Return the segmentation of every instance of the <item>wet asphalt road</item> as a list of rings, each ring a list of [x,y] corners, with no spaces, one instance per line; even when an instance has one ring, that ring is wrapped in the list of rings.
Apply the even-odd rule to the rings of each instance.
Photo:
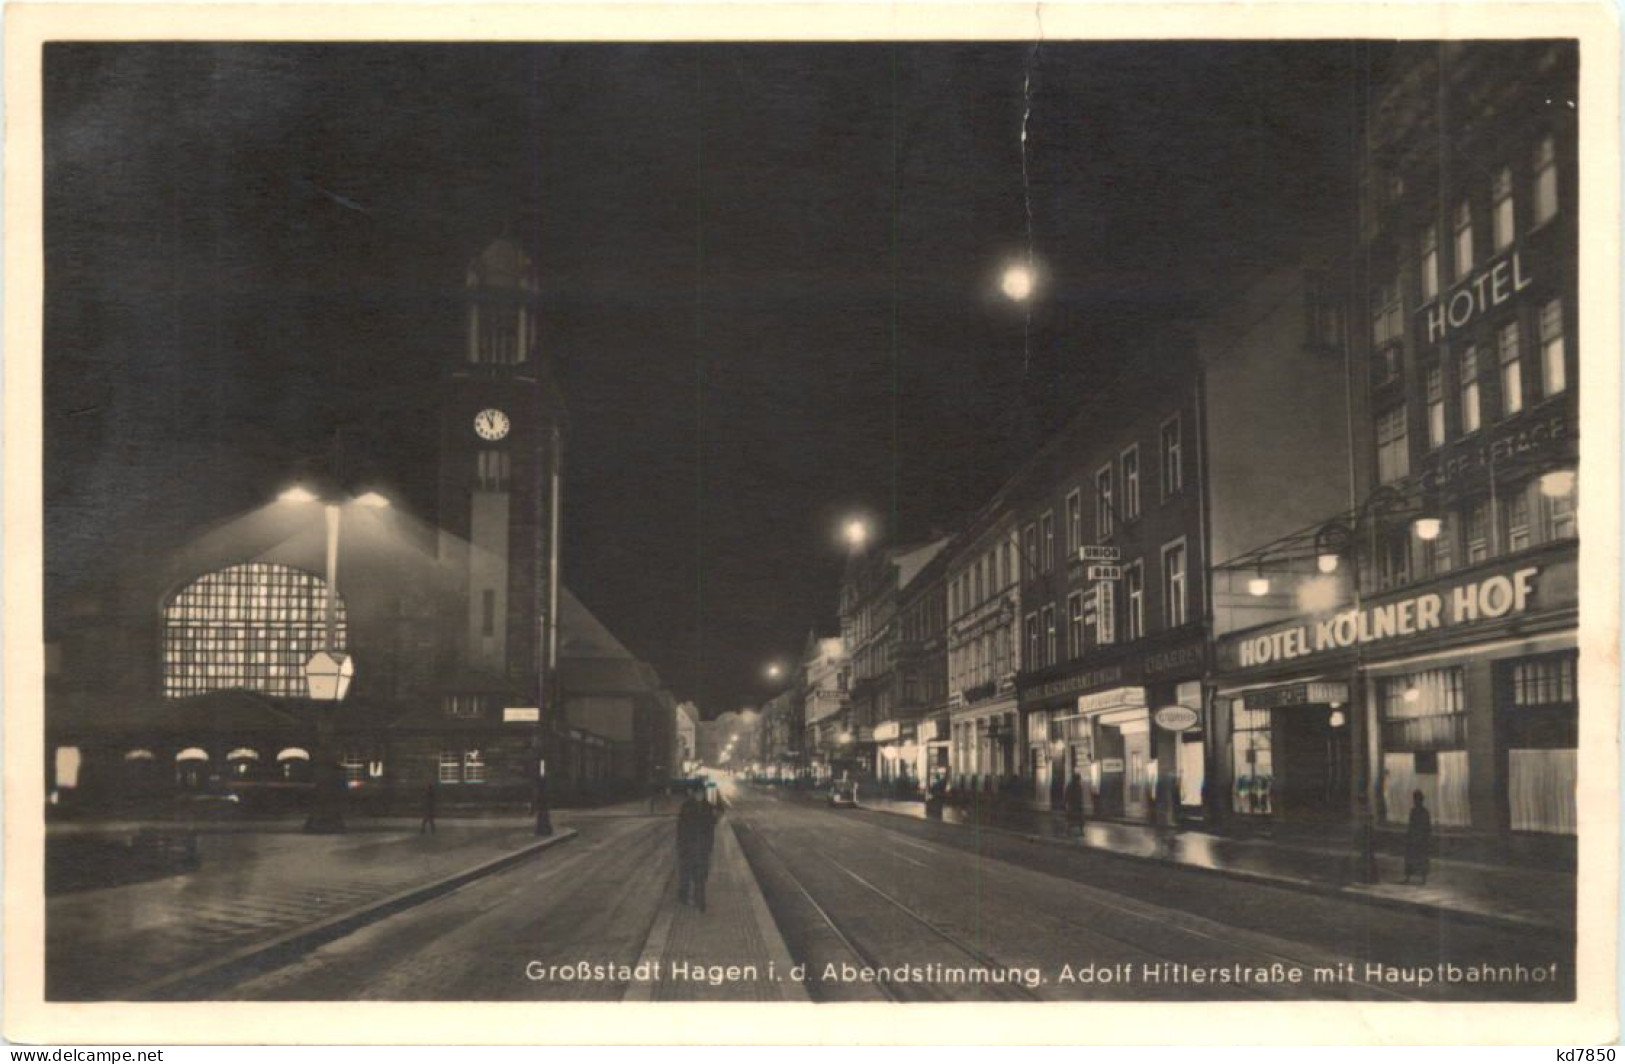
[[[1014,837],[861,810],[833,810],[817,803],[747,788],[731,793],[730,821],[775,920],[816,1001],[1251,1000],[1561,1000],[1572,996],[1573,943],[1564,936],[1512,931],[1409,913],[1165,866],[1033,843]],[[670,817],[621,816],[582,820],[578,839],[543,856],[381,921],[315,951],[301,961],[223,991],[222,997],[267,1000],[620,1000],[629,988],[624,977],[541,983],[525,978],[529,963],[633,965],[643,952],[661,905],[672,889],[673,823]],[[1556,971],[1556,981],[1467,982],[1464,973],[1487,964]],[[1463,981],[1444,983],[1453,965]]]

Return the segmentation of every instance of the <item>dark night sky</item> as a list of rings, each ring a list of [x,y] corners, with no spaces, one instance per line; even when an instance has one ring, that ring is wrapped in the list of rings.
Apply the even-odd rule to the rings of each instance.
[[[841,563],[834,524],[851,507],[879,515],[887,540],[921,537],[970,513],[1091,387],[1133,362],[1136,332],[1201,303],[1309,219],[1343,203],[1357,77],[1372,58],[1352,44],[1055,44],[956,45],[703,45],[438,46],[56,45],[46,54],[46,497],[48,606],[216,520],[260,505],[297,474],[327,460],[339,430],[348,476],[386,482],[416,514],[433,519],[434,388],[441,361],[462,342],[458,299],[465,263],[507,225],[534,249],[544,280],[543,342],[556,360],[572,418],[565,527],[565,582],[681,696],[712,714],[763,698],[762,663],[797,654],[810,626],[831,627]],[[1028,63],[1032,87],[1028,166],[1034,248],[1047,277],[1026,344],[1021,312],[992,294],[1001,265],[1023,251],[1027,226],[1019,138]]]

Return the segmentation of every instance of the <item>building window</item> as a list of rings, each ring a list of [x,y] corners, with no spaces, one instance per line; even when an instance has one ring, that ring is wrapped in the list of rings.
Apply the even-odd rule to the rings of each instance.
[[[1410,531],[1398,530],[1384,534],[1380,540],[1378,562],[1379,588],[1384,589],[1402,586],[1410,582]]]
[[[997,548],[996,555],[997,589],[1001,590],[1009,584],[1009,569],[1007,561],[1008,544],[1001,542]]]
[[[1413,792],[1421,790],[1437,824],[1447,826],[1469,826],[1467,739],[1464,670],[1458,667],[1422,671],[1405,676],[1383,677],[1378,680],[1378,701],[1382,713],[1383,765],[1382,786],[1389,821],[1403,822],[1408,818]]]
[[[1185,624],[1188,618],[1187,573],[1186,546],[1183,539],[1163,547],[1162,556],[1163,610],[1166,627],[1175,627]]]
[[[1041,623],[1044,640],[1044,654],[1043,661],[1046,666],[1055,663],[1058,659],[1058,634],[1056,626],[1056,613],[1053,605],[1045,605],[1041,612]]]
[[[1140,479],[1138,461],[1138,449],[1137,445],[1124,450],[1121,455],[1122,499],[1121,517],[1125,522],[1132,521],[1140,516]]]
[[[1544,523],[1545,539],[1549,541],[1574,538],[1577,534],[1577,528],[1574,493],[1568,494],[1553,498],[1542,496],[1544,503]]]
[[[1232,700],[1233,726],[1233,776],[1235,789],[1232,800],[1235,813],[1250,815],[1269,815],[1272,811],[1273,776],[1271,739],[1272,733],[1272,712],[1267,709],[1246,709],[1242,699]]]
[[[1464,535],[1465,562],[1470,565],[1485,560],[1489,557],[1489,517],[1488,502],[1480,501],[1467,507]]]
[[[1378,286],[1373,293],[1372,304],[1372,345],[1374,350],[1379,350],[1389,345],[1399,344],[1403,335],[1403,303],[1397,278]],[[1379,359],[1379,369],[1382,363]]]
[[[1438,230],[1437,225],[1429,225],[1423,230],[1420,241],[1421,253],[1421,282],[1422,298],[1424,302],[1433,300],[1439,293],[1439,263]]]
[[[326,582],[311,573],[278,564],[250,563],[207,573],[183,588],[163,609],[163,681],[165,697],[176,698],[217,690],[243,688],[275,697],[303,697],[308,693],[304,669],[314,653],[326,645],[325,619]],[[335,593],[334,649],[343,651],[348,643],[344,601]]]
[[[439,755],[438,770],[438,782],[445,784],[457,784],[462,782],[462,750],[442,750]]]
[[[1444,375],[1442,366],[1435,364],[1426,370],[1426,398],[1427,408],[1428,442],[1430,449],[1435,449],[1443,445],[1445,441]]]
[[[481,749],[474,748],[464,751],[462,766],[463,770],[463,782],[471,784],[485,783],[486,779],[486,767]]]
[[[1164,499],[1182,491],[1183,481],[1181,422],[1179,416],[1175,416],[1162,423],[1161,432],[1162,493]]]
[[[503,450],[482,450],[477,453],[477,465],[474,489],[483,492],[502,492],[510,490],[510,454]]]
[[[1075,591],[1068,596],[1067,650],[1069,659],[1075,659],[1081,657],[1084,651],[1083,595],[1082,591]]]
[[[1023,568],[1027,580],[1035,578],[1037,572],[1036,568],[1038,560],[1038,533],[1036,524],[1028,524],[1025,530],[1025,555]]]
[[[1043,663],[1040,658],[1040,642],[1039,619],[1037,612],[1028,614],[1026,618],[1027,636],[1027,654],[1029,670],[1036,670],[1043,667]]]
[[[1137,561],[1130,565],[1123,567],[1123,584],[1125,591],[1125,603],[1124,634],[1125,640],[1134,640],[1145,635],[1144,615],[1143,563]]]
[[[1042,571],[1046,573],[1053,571],[1054,565],[1054,551],[1055,541],[1053,512],[1046,512],[1040,516],[1039,530]]]
[[[1454,532],[1451,521],[1442,519],[1439,533],[1432,542],[1426,545],[1427,556],[1432,575],[1441,575],[1450,571],[1453,567],[1453,554]]]
[[[1576,659],[1571,653],[1519,659],[1503,669],[1500,722],[1507,755],[1506,803],[1511,830],[1572,834],[1577,833],[1578,713],[1575,674]]]
[[[1495,174],[1492,183],[1492,217],[1493,241],[1496,252],[1505,249],[1513,242],[1516,233],[1514,204],[1512,190],[1512,177],[1510,168],[1504,167]]]
[[[1079,549],[1083,544],[1083,511],[1081,490],[1074,490],[1066,497],[1066,513],[1067,517],[1066,544],[1067,555],[1069,560],[1077,558]]]
[[[1554,299],[1545,304],[1541,311],[1540,324],[1542,387],[1542,397],[1549,397],[1563,392],[1566,386],[1565,348],[1562,301]]]
[[[1461,430],[1464,435],[1477,431],[1481,423],[1480,400],[1478,373],[1478,353],[1475,345],[1468,344],[1461,353],[1458,366]]]
[[[1409,456],[1406,411],[1404,405],[1399,405],[1377,416],[1376,423],[1376,437],[1378,476],[1381,483],[1391,483],[1409,474]]]
[[[466,719],[479,719],[483,714],[483,707],[481,695],[476,694],[454,694],[446,696],[444,703],[447,717]]]
[[[1543,137],[1537,146],[1534,162],[1534,201],[1533,205],[1534,225],[1539,226],[1551,220],[1558,212],[1557,174],[1554,137]]]
[[[1113,475],[1112,468],[1109,464],[1096,472],[1096,542],[1103,542],[1111,538],[1114,522]]]
[[[912,673],[905,673],[902,682],[902,700],[904,705],[912,706],[918,702],[918,677]]]
[[[971,570],[972,589],[971,600],[973,605],[978,604],[984,600],[983,569],[979,560],[972,563]]]
[[[495,621],[495,592],[491,589],[484,589],[481,593],[481,635],[487,637],[494,635]]]
[[[1576,658],[1566,655],[1546,657],[1525,659],[1513,665],[1511,678],[1512,704],[1518,708],[1529,708],[1560,704],[1576,703],[1575,672]]]
[[[368,774],[367,767],[367,760],[361,752],[353,750],[346,750],[341,753],[340,762],[344,778],[347,783],[357,783],[366,779]]]
[[[1474,255],[1471,206],[1467,200],[1463,200],[1456,206],[1454,223],[1455,243],[1455,277],[1459,280],[1468,276],[1474,266]]]
[[[1510,416],[1521,411],[1523,406],[1522,370],[1518,322],[1514,320],[1502,326],[1497,333],[1497,347],[1500,370],[1500,382],[1502,397],[1502,416]]]
[[[1520,551],[1528,548],[1532,543],[1529,498],[1529,487],[1525,485],[1515,490],[1503,502],[1505,536],[1504,541],[1508,552]]]

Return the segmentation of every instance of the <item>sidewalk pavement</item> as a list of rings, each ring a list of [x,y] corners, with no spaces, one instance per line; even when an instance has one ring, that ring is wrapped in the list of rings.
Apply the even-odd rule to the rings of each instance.
[[[250,962],[269,949],[294,948],[312,935],[337,934],[385,912],[393,912],[574,837],[572,825],[607,810],[555,812],[553,837],[539,839],[530,817],[439,818],[435,834],[419,835],[417,819],[353,820],[343,835],[305,835],[298,817],[198,826],[198,867],[158,879],[50,896],[46,901],[47,997],[53,1000],[131,1000],[159,995],[178,984],[205,983],[219,965]],[[176,824],[119,823],[52,825],[46,838],[92,835],[127,836],[148,825],[172,832]]]
[[[966,809],[948,806],[941,822],[1015,834],[1037,841],[1066,846],[1085,847],[1128,858],[1169,863],[1243,879],[1272,883],[1365,900],[1379,905],[1447,911],[1463,917],[1522,928],[1572,930],[1575,919],[1576,879],[1571,872],[1433,858],[1426,885],[1404,885],[1402,857],[1378,853],[1379,883],[1351,882],[1351,869],[1355,867],[1352,841],[1330,837],[1324,845],[1276,839],[1231,837],[1191,830],[1158,830],[1153,826],[1096,820],[1088,820],[1081,840],[1069,833],[1062,814],[1027,808],[984,815],[977,824]],[[865,798],[861,808],[928,820],[923,802]]]
[[[677,901],[675,867],[667,877],[667,887],[638,965],[652,971],[658,962],[659,979],[631,983],[625,1001],[727,1001],[808,1002],[805,986],[788,978],[793,961],[734,833],[730,817],[717,826],[707,889],[707,911]]]

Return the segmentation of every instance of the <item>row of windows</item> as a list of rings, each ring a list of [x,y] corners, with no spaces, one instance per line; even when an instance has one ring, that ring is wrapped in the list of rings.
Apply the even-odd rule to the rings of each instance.
[[[486,766],[482,751],[476,747],[466,749],[444,749],[439,753],[437,781],[442,784],[477,784],[486,782]]]
[[[1533,152],[1530,187],[1523,207],[1530,217],[1529,230],[1546,224],[1559,212],[1558,181],[1555,140],[1549,136],[1541,139]],[[1515,195],[1513,172],[1511,166],[1503,166],[1492,175],[1489,191],[1490,254],[1498,253],[1511,246],[1517,235],[1518,201],[1524,197]],[[1481,232],[1481,223],[1476,224],[1473,197],[1469,195],[1457,201],[1451,213],[1451,265],[1455,282],[1467,278],[1481,257],[1476,254],[1475,232]],[[1424,227],[1419,238],[1421,297],[1424,302],[1437,298],[1441,290],[1441,254],[1439,226],[1435,223]]]
[[[1116,644],[1120,630],[1124,641],[1136,640],[1148,634],[1144,561],[1138,559],[1122,566],[1121,594],[1115,591],[1112,582],[1101,582],[1091,592],[1075,591],[1068,596],[1065,637],[1066,658],[1081,658],[1088,650],[1087,629],[1094,626],[1096,646]],[[1188,555],[1184,538],[1163,546],[1161,553],[1161,615],[1164,628],[1175,628],[1189,621],[1189,588]],[[1040,610],[1026,615],[1026,642],[1028,669],[1038,670],[1062,661],[1059,655],[1061,639],[1054,605],[1046,605]]]
[[[475,364],[496,365],[511,365],[527,361],[529,351],[536,334],[533,316],[525,307],[516,308],[507,315],[499,315],[495,307],[483,308],[474,305],[470,307],[468,361]]]
[[[1537,479],[1512,486],[1494,500],[1480,498],[1442,515],[1439,535],[1432,541],[1419,540],[1411,529],[1394,530],[1383,542],[1373,585],[1379,589],[1402,586],[1410,582],[1414,574],[1427,578],[1546,543],[1572,539],[1577,536],[1576,498],[1573,491],[1552,498],[1542,493]]]
[[[1531,376],[1541,399],[1556,397],[1568,388],[1563,302],[1555,298],[1540,307],[1535,364],[1530,367],[1522,341],[1522,320],[1516,317],[1495,328],[1495,394],[1501,419],[1521,413],[1531,399]],[[1426,442],[1429,450],[1443,446],[1450,438],[1468,436],[1482,428],[1485,413],[1483,356],[1477,343],[1465,343],[1453,357],[1433,363],[1424,369],[1424,399],[1426,414]],[[1411,473],[1408,410],[1402,402],[1375,415],[1375,441],[1379,482],[1391,483]]]

